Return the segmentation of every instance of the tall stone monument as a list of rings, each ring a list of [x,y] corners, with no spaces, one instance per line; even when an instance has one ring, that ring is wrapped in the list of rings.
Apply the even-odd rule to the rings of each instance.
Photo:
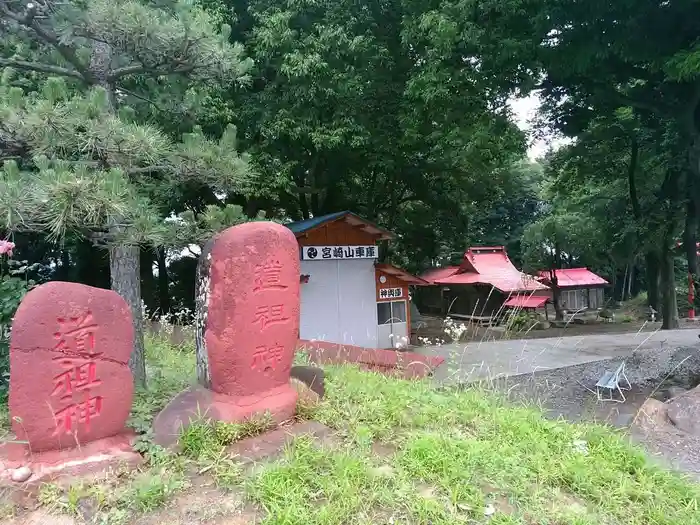
[[[216,236],[203,250],[198,268],[196,336],[197,348],[197,365],[199,386],[181,392],[157,417],[154,424],[156,442],[165,445],[173,444],[183,427],[196,417],[233,422],[268,413],[278,422],[294,416],[297,397],[296,391],[290,386],[290,373],[299,334],[300,276],[298,244],[294,235],[288,228],[272,222],[252,222],[230,228]]]

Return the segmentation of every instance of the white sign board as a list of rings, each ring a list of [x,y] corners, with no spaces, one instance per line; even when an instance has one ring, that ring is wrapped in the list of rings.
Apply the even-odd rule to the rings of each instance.
[[[402,297],[403,289],[399,287],[397,288],[379,288],[379,299],[394,299]]]
[[[302,260],[328,260],[351,259],[376,259],[378,255],[377,247],[372,244],[367,246],[306,246],[302,247]]]

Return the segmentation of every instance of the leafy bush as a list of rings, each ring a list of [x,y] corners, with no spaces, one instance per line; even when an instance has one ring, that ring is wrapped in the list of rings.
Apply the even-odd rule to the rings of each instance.
[[[599,317],[603,319],[614,319],[614,312],[610,309],[606,307],[606,308],[601,309],[599,313],[598,314]]]
[[[0,402],[6,402],[9,385],[9,337],[13,317],[21,301],[33,283],[21,277],[27,270],[26,261],[22,262],[11,260],[12,250],[0,251]]]
[[[511,332],[523,332],[535,327],[539,321],[536,315],[535,315],[522,310],[509,316],[506,323],[506,329]]]

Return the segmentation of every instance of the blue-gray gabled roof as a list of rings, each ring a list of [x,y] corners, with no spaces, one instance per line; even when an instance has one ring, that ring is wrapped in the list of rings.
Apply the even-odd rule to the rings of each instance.
[[[293,233],[298,234],[302,233],[321,225],[326,222],[334,220],[351,212],[348,211],[342,211],[307,219],[290,223],[286,225]]]
[[[390,239],[393,238],[393,234],[385,229],[381,228],[349,211],[342,211],[307,219],[286,224],[286,225],[294,234],[298,236],[325,223],[337,220],[343,218],[352,225],[360,227],[370,234],[377,235],[380,240]]]

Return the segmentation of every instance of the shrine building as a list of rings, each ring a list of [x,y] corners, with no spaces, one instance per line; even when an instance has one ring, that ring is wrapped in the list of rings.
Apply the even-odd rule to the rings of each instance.
[[[410,310],[409,285],[426,285],[427,282],[394,266],[378,262],[379,242],[392,240],[393,234],[348,211],[344,211],[287,224],[296,237],[300,248],[301,272],[301,305],[300,340],[319,341],[368,348],[394,348],[407,345],[410,338]]]
[[[503,246],[493,247],[471,247],[465,252],[460,265],[434,268],[420,276],[432,285],[421,290],[420,304],[422,311],[438,313],[474,322],[490,324],[502,316],[505,307],[533,309],[544,307],[551,297],[551,290],[534,276],[528,275],[516,269]]]

